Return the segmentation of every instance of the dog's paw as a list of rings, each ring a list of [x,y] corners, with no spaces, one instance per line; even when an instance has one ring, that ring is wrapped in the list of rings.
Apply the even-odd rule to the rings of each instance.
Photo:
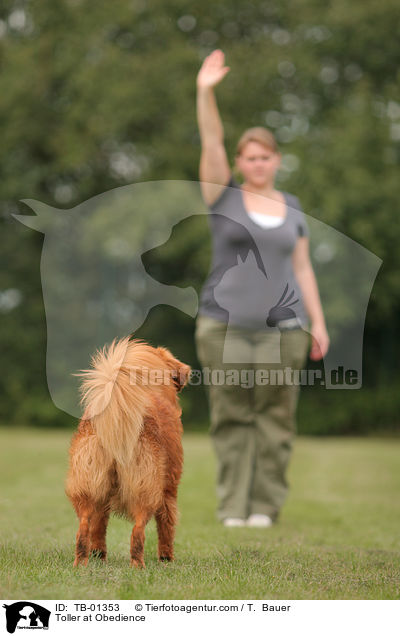
[[[81,565],[86,567],[88,563],[88,558],[84,559],[79,559],[81,558],[76,557],[74,561],[73,566],[75,568],[79,567]]]
[[[137,569],[147,569],[143,560],[131,559],[130,563],[131,567],[133,567]]]
[[[107,561],[106,560],[106,552],[100,549],[92,549],[91,552],[91,557],[97,560]]]

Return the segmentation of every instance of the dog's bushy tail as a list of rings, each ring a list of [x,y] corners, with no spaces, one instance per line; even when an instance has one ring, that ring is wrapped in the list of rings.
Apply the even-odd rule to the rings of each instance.
[[[85,408],[84,418],[89,419],[94,427],[98,438],[105,451],[124,466],[131,461],[138,439],[143,427],[143,420],[146,409],[149,404],[149,388],[136,382],[134,387],[131,382],[131,369],[127,361],[128,348],[130,343],[129,338],[125,338],[118,341],[114,340],[110,346],[98,351],[92,359],[91,368],[76,374],[84,378],[81,384],[82,402]]]

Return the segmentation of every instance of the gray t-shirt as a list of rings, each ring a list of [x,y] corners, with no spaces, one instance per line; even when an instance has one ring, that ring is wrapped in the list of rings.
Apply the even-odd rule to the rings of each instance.
[[[283,192],[286,203],[286,216],[283,223],[273,228],[263,228],[252,220],[244,206],[243,195],[239,185],[232,176],[230,181],[219,197],[210,207],[209,219],[212,237],[212,263],[208,277],[203,287],[200,298],[199,313],[229,324],[251,329],[266,329],[276,326],[277,321],[294,319],[306,325],[307,317],[300,289],[294,274],[292,263],[292,254],[298,237],[309,235],[307,224],[296,196]]]

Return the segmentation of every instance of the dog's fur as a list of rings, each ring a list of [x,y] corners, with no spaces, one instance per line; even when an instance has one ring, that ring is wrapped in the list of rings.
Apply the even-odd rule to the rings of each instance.
[[[65,492],[73,504],[79,519],[74,566],[87,563],[90,552],[102,559],[106,559],[106,531],[110,512],[121,514],[135,522],[131,537],[130,555],[132,566],[144,567],[144,551],[145,525],[155,515],[158,533],[158,556],[160,560],[173,561],[173,545],[177,515],[177,491],[183,464],[181,411],[177,394],[186,383],[191,368],[179,361],[165,348],[154,348],[142,341],[125,338],[98,352],[92,361],[92,368],[82,372],[82,400],[85,410],[77,431],[72,440],[70,451],[70,463]]]

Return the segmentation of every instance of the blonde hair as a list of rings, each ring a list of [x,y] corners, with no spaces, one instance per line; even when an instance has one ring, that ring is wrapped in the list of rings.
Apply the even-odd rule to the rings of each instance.
[[[253,127],[244,131],[239,140],[237,144],[236,151],[236,156],[240,155],[247,143],[251,142],[255,142],[259,143],[270,150],[274,152],[278,152],[278,146],[275,138],[272,132],[267,129],[263,127]]]

